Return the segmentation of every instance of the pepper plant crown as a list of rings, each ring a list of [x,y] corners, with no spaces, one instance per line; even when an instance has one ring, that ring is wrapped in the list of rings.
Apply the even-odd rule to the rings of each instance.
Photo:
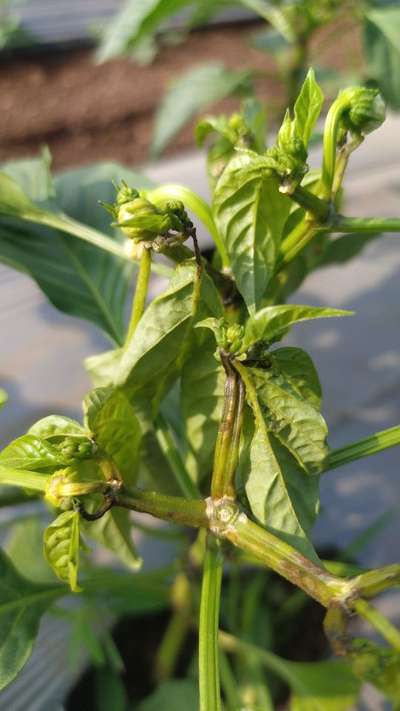
[[[33,202],[9,175],[0,175],[0,215],[8,226],[18,224],[17,236],[32,223],[54,230],[54,239],[84,240],[84,269],[89,247],[102,256],[96,288],[108,310],[100,322],[114,342],[114,347],[85,361],[94,386],[83,401],[83,423],[56,414],[41,419],[0,453],[0,484],[31,491],[50,505],[52,519],[43,533],[45,556],[60,583],[39,586],[21,578],[6,555],[0,554],[0,618],[7,610],[17,630],[20,657],[14,653],[15,635],[4,631],[0,659],[0,687],[13,680],[29,655],[42,613],[69,592],[112,599],[97,578],[84,543],[87,538],[108,547],[129,570],[129,589],[162,581],[162,600],[171,602],[176,616],[182,614],[182,640],[195,623],[199,631],[199,711],[221,711],[218,645],[232,653],[239,651],[249,679],[249,665],[266,657],[291,685],[293,710],[299,699],[329,699],[335,691],[325,684],[340,669],[349,683],[348,705],[356,703],[361,681],[370,681],[398,703],[400,688],[394,669],[400,660],[400,634],[368,601],[377,594],[400,583],[400,565],[338,574],[332,563],[321,560],[312,541],[312,528],[320,512],[319,482],[331,469],[400,443],[400,426],[332,451],[328,443],[328,426],[322,411],[322,386],[310,353],[283,341],[294,326],[317,319],[353,316],[352,311],[292,303],[288,300],[310,272],[349,258],[384,231],[400,232],[400,218],[351,218],[340,213],[340,195],[348,160],[364,136],[383,120],[382,101],[375,90],[354,87],[341,93],[328,111],[324,128],[322,169],[311,172],[308,167],[308,148],[325,99],[310,69],[291,113],[286,113],[274,146],[267,147],[261,107],[245,105],[233,120],[208,117],[196,134],[209,144],[207,164],[212,195],[211,205],[184,186],[136,187],[120,182],[114,202],[105,204],[120,232],[110,238],[58,212],[53,214]],[[345,658],[343,663],[328,661],[326,681],[317,686],[301,668],[255,647],[245,654],[246,642],[218,630],[222,575],[226,552],[237,565],[256,561],[287,579],[327,609],[325,628],[334,650]],[[132,511],[200,530],[196,546],[184,535],[176,566],[147,579],[132,538]],[[125,237],[141,247],[130,320],[122,339],[110,315],[122,280],[132,272],[122,243]],[[375,643],[352,641],[347,628],[351,614],[363,615],[393,647],[388,655]],[[169,260],[169,285],[149,302],[151,272],[160,268],[157,251]],[[195,227],[201,221],[215,241],[215,251],[210,261],[200,254]],[[113,260],[110,283],[104,275],[108,257]],[[374,674],[364,660],[378,660]],[[197,577],[198,564],[204,568],[200,586]],[[40,251],[39,232],[31,234]],[[72,313],[79,313],[79,304],[73,301]],[[93,320],[93,307],[84,316]],[[112,579],[114,594],[120,581]],[[166,592],[172,579],[173,594]]]

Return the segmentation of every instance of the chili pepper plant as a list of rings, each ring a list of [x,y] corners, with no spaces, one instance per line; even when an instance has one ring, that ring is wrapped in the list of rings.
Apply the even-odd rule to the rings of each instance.
[[[333,469],[400,443],[399,425],[334,451],[327,445],[328,427],[321,412],[321,385],[310,354],[285,342],[288,332],[309,319],[354,317],[349,311],[286,302],[310,271],[354,255],[381,232],[400,232],[400,219],[347,217],[340,210],[341,187],[349,157],[384,120],[384,103],[376,89],[353,87],[342,90],[329,109],[324,126],[322,169],[310,172],[307,162],[308,147],[324,98],[311,69],[291,112],[287,112],[273,145],[266,147],[262,108],[248,106],[230,122],[225,117],[204,121],[197,131],[211,139],[208,162],[212,198],[210,206],[186,187],[174,184],[155,187],[122,167],[104,166],[65,173],[49,181],[49,158],[5,165],[0,177],[0,248],[2,261],[32,275],[51,301],[60,309],[98,324],[114,342],[112,348],[85,361],[94,386],[84,399],[82,422],[55,413],[42,418],[0,453],[1,506],[44,500],[43,513],[51,519],[42,534],[44,555],[55,577],[44,580],[28,574],[43,552],[35,548],[28,523],[19,524],[31,556],[21,564],[21,546],[0,554],[0,684],[3,689],[17,676],[31,653],[42,615],[55,609],[73,617],[77,609],[60,608],[60,601],[72,594],[91,610],[136,611],[171,605],[171,617],[157,656],[155,673],[160,685],[140,708],[226,710],[275,708],[277,677],[289,687],[291,710],[346,710],[357,702],[362,681],[373,683],[400,709],[400,633],[372,602],[382,592],[400,584],[400,564],[366,570],[320,560],[310,534],[319,512],[320,477],[334,476]],[[264,568],[276,573],[326,609],[324,629],[336,658],[317,662],[290,662],[257,641],[265,614],[259,577]],[[151,571],[140,571],[141,562],[131,538],[134,528],[155,535],[136,513],[168,522],[179,539],[175,562]],[[195,630],[199,647],[185,679],[171,681],[177,659],[189,632]],[[369,622],[387,644],[351,636],[348,622],[357,615]],[[125,569],[99,564],[90,554],[90,540],[106,546],[124,563]],[[216,244],[212,259],[201,256],[196,229],[201,222]],[[124,328],[123,309],[134,263],[138,265],[129,324]],[[255,622],[256,635],[238,634],[238,603]],[[168,286],[149,301],[149,286],[153,274],[168,276]],[[121,178],[114,191],[108,176],[118,171]],[[228,129],[230,133],[229,151],[219,149]],[[231,592],[220,602],[223,580]]]

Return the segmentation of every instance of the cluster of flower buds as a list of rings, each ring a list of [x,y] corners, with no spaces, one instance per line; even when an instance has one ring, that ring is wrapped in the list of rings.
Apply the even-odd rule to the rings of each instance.
[[[289,110],[287,111],[277,137],[276,145],[268,149],[266,153],[267,157],[273,161],[273,169],[280,178],[281,186],[281,192],[292,192],[301,181],[308,170],[307,159],[307,151],[303,141],[297,134],[296,121],[291,119]]]
[[[115,220],[114,224],[120,228],[124,234],[134,242],[142,244],[147,248],[151,248],[157,251],[161,251],[167,247],[174,246],[183,242],[191,236],[193,229],[193,225],[188,216],[182,202],[178,200],[169,200],[162,204],[156,205],[147,199],[144,194],[130,187],[123,181],[118,187],[115,203],[111,205],[106,203],[101,203],[113,216]]]
[[[218,319],[213,318],[200,322],[202,326],[210,328],[214,333],[219,350],[220,349],[226,352],[234,355],[239,353],[241,349],[244,335],[244,327],[239,324],[230,324],[223,318]]]
[[[344,142],[348,132],[357,137],[362,137],[378,128],[382,124],[385,119],[385,104],[380,94],[378,89],[362,87],[352,87],[346,89],[339,93],[337,100],[338,104],[341,108],[340,115],[340,121],[338,139],[339,144]]]
[[[96,444],[91,439],[76,439],[71,437],[67,437],[62,440],[59,446],[60,451],[67,461],[71,463],[75,460],[87,459],[95,455],[97,448]]]

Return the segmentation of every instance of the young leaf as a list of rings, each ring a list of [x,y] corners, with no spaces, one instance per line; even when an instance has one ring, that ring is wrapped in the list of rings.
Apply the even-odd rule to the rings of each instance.
[[[289,450],[300,466],[308,473],[315,474],[321,471],[328,455],[328,449],[326,441],[328,429],[324,420],[318,409],[300,391],[290,383],[286,376],[284,368],[279,370],[273,367],[268,369],[251,368],[251,376],[263,414],[266,426],[281,443],[285,447]]]
[[[129,511],[121,509],[113,509],[107,513],[98,520],[93,522],[82,521],[82,528],[89,537],[115,554],[125,566],[137,571],[141,566],[142,562],[136,551],[132,536],[132,528],[129,517]]]
[[[81,546],[79,526],[80,522],[80,515],[78,511],[71,511],[62,512],[46,529],[44,533],[44,553],[47,560],[56,575],[64,582],[68,583],[72,592],[80,592],[78,585],[79,551]]]
[[[38,421],[28,429],[28,434],[36,437],[42,440],[53,440],[57,441],[66,437],[79,439],[88,437],[89,433],[81,424],[67,417],[56,415],[50,415]]]
[[[249,318],[245,327],[245,333],[243,341],[243,351],[245,351],[258,341],[265,341],[269,342],[279,340],[287,331],[291,326],[302,321],[320,318],[326,318],[353,315],[353,312],[331,308],[293,305],[289,304],[285,305],[269,306],[262,309],[257,313]]]
[[[4,467],[34,471],[50,471],[67,465],[68,462],[59,450],[48,442],[42,440],[31,434],[27,434],[15,440],[0,452],[0,465]]]
[[[92,434],[95,441],[107,454],[113,461],[126,484],[131,485],[136,483],[139,451],[142,434],[142,429],[134,411],[123,391],[114,389],[110,388],[98,388],[90,392],[85,398],[83,403],[85,424]]]
[[[259,306],[274,271],[279,249],[283,227],[290,211],[290,200],[279,192],[278,179],[267,174],[264,166],[247,153],[241,153],[232,159],[221,176],[215,189],[213,209],[216,222],[227,249],[238,288],[244,298],[249,309],[254,312]]]
[[[185,434],[189,447],[185,459],[186,466],[194,481],[199,482],[211,472],[215,442],[222,413],[225,377],[224,370],[214,355],[216,347],[214,338],[207,336],[206,340],[198,340],[198,345],[194,348],[192,356],[186,361],[181,374],[181,409],[185,430]]]
[[[57,598],[66,594],[66,587],[52,584],[38,584],[30,582],[19,574],[4,553],[0,550],[0,690],[7,686],[17,675],[30,657],[37,634],[41,617]]]
[[[205,109],[213,103],[229,95],[245,92],[249,93],[250,88],[249,75],[248,71],[235,71],[226,69],[222,64],[213,62],[211,63],[204,63],[180,76],[174,83],[164,98],[156,118],[155,129],[152,147],[152,155],[156,156],[160,154],[172,139],[187,122],[201,110]]]
[[[371,7],[365,12],[364,35],[364,48],[372,78],[376,80],[384,98],[393,109],[400,109],[400,89],[398,79],[400,72],[400,9],[397,3],[383,7]]]
[[[294,111],[296,132],[303,141],[304,145],[307,147],[316,122],[320,114],[322,107],[324,98],[321,89],[316,81],[313,69],[309,69],[308,73],[302,87],[294,106]]]

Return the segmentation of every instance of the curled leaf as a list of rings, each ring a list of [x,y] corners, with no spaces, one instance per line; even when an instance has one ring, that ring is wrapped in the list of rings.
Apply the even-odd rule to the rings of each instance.
[[[68,583],[72,592],[81,592],[78,583],[79,553],[81,545],[80,539],[79,524],[80,514],[76,511],[66,511],[59,515],[46,529],[44,533],[44,554],[51,567],[57,576],[64,582]]]

